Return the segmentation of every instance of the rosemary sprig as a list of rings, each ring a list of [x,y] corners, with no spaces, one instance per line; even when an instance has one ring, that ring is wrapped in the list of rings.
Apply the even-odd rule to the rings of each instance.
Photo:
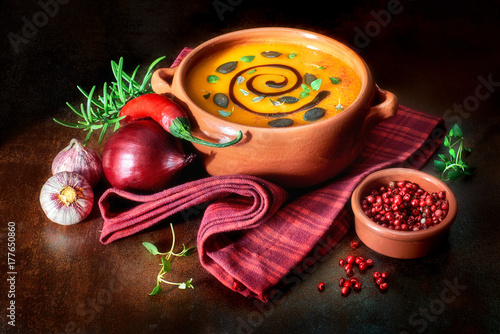
[[[451,180],[455,180],[464,175],[471,175],[473,168],[471,167],[464,161],[462,156],[464,152],[470,153],[471,149],[464,147],[464,142],[463,133],[460,127],[455,123],[452,128],[444,138],[443,145],[448,148],[449,157],[443,154],[438,154],[438,157],[442,160],[434,160],[434,164],[438,171],[441,172],[441,179],[445,181]]]
[[[89,93],[77,85],[78,90],[85,96],[87,100],[85,104],[81,103],[80,108],[76,108],[69,103],[65,104],[78,116],[83,119],[73,123],[54,118],[53,120],[59,124],[70,128],[81,129],[88,132],[83,144],[86,145],[94,131],[100,130],[99,143],[101,143],[107,130],[112,126],[114,131],[120,127],[119,121],[124,118],[119,116],[120,110],[129,100],[144,94],[152,92],[150,81],[153,71],[155,65],[165,58],[165,55],[155,60],[149,67],[141,82],[136,81],[136,77],[140,66],[137,66],[131,75],[126,74],[123,70],[123,56],[119,59],[118,63],[111,61],[111,68],[116,81],[112,82],[109,86],[106,82],[103,84],[102,95],[95,96],[96,86],[93,86]]]
[[[177,253],[174,253],[175,239],[175,235],[172,223],[170,224],[172,235],[172,243],[171,248],[168,252],[164,253],[159,252],[156,246],[148,242],[143,242],[143,246],[151,253],[154,255],[161,255],[161,267],[160,271],[157,276],[156,285],[152,291],[149,295],[156,295],[162,292],[162,288],[160,284],[161,283],[169,284],[178,286],[179,289],[194,288],[192,284],[192,278],[184,282],[179,283],[168,281],[164,278],[165,274],[171,270],[171,263],[170,259],[172,256],[181,257],[185,257],[190,255],[195,252],[197,247],[195,246],[188,248],[183,244],[183,248],[181,252]]]

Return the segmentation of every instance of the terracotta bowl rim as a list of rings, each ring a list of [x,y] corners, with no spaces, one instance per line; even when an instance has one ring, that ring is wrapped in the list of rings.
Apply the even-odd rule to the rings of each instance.
[[[429,174],[416,169],[406,168],[387,168],[372,173],[367,176],[358,184],[353,193],[351,199],[351,204],[353,212],[355,216],[355,224],[362,224],[372,232],[382,237],[399,241],[407,241],[409,242],[423,240],[438,235],[447,231],[451,226],[455,220],[457,213],[457,203],[456,198],[452,191],[444,182]],[[412,231],[398,231],[383,227],[374,222],[367,216],[366,216],[361,208],[361,197],[368,184],[395,172],[408,175],[407,180],[418,183],[418,180],[426,180],[435,184],[446,192],[446,197],[449,203],[449,209],[448,214],[442,222],[435,226],[426,230]]]
[[[375,90],[375,84],[370,69],[366,63],[353,49],[341,42],[331,37],[315,32],[297,28],[279,27],[261,27],[238,30],[213,37],[194,48],[181,62],[178,67],[176,75],[179,85],[183,95],[183,102],[191,105],[202,112],[203,116],[225,127],[232,128],[237,128],[245,133],[247,131],[257,131],[270,132],[274,133],[279,132],[312,131],[316,127],[324,127],[340,118],[345,117],[354,110],[360,109],[373,97]],[[360,92],[351,105],[333,117],[317,122],[300,126],[268,128],[236,123],[225,120],[206,111],[195,103],[189,96],[185,89],[184,77],[181,74],[186,71],[192,60],[203,49],[210,48],[226,39],[257,32],[261,33],[267,31],[284,32],[304,35],[315,36],[315,38],[332,43],[340,47],[345,53],[349,55],[353,62],[357,64],[362,74],[360,77],[362,83]]]

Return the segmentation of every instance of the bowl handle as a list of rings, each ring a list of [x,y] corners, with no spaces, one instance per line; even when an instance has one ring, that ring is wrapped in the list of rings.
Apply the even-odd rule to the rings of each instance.
[[[174,67],[172,68],[161,68],[156,70],[153,74],[151,78],[151,86],[154,92],[158,94],[172,94],[172,83],[173,79],[178,67]]]
[[[376,104],[369,108],[367,116],[364,120],[361,133],[365,134],[371,130],[375,126],[383,120],[388,118],[392,116],[397,112],[399,105],[397,97],[392,93],[388,91],[383,90],[377,86],[376,87],[375,97],[374,100]]]

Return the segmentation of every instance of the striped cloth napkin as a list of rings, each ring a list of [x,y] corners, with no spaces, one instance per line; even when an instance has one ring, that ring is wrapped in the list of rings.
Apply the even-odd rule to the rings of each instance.
[[[100,241],[106,244],[134,234],[162,222],[173,214],[204,203],[209,203],[205,210],[197,236],[198,254],[203,267],[226,286],[244,295],[267,301],[282,294],[283,286],[296,282],[296,276],[323,258],[341,239],[349,229],[352,214],[349,208],[349,198],[356,185],[368,174],[380,169],[395,166],[419,169],[430,157],[441,143],[444,133],[444,126],[441,119],[401,106],[396,115],[380,123],[369,133],[366,146],[354,164],[337,177],[292,198],[281,187],[256,177],[241,175],[213,176],[179,185],[151,195],[140,195],[112,188],[107,190],[99,199],[99,207],[104,220]]]

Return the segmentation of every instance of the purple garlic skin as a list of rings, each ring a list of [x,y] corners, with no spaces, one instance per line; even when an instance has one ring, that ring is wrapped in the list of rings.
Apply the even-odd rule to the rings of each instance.
[[[52,163],[52,174],[54,174],[65,171],[77,173],[84,177],[89,183],[94,188],[99,182],[103,175],[102,160],[100,155],[96,151],[89,147],[85,147],[76,139],[72,139],[69,145],[57,154]]]
[[[83,221],[90,213],[92,209],[94,200],[94,193],[88,181],[82,176],[76,173],[64,171],[57,173],[50,177],[42,187],[39,198],[42,209],[48,218],[55,223],[62,225],[72,225]]]

